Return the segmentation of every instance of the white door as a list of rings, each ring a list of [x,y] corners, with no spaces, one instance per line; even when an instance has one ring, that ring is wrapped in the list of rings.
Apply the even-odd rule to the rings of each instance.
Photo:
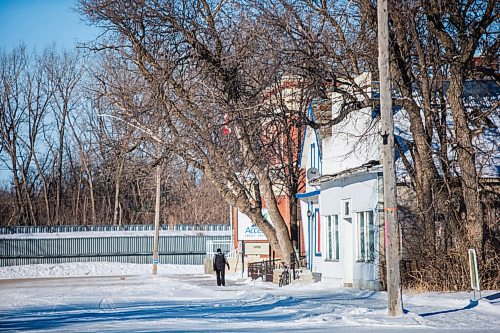
[[[344,286],[352,286],[353,282],[353,272],[354,256],[353,227],[352,218],[343,218],[342,221],[343,226],[342,243],[342,248],[344,256],[343,260],[344,268]]]

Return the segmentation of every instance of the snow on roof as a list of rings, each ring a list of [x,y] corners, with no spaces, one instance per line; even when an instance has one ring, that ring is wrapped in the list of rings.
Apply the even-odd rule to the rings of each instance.
[[[379,168],[376,167],[380,165],[380,161],[372,160],[357,167],[344,170],[340,172],[333,174],[326,174],[310,180],[310,184],[313,186],[317,186],[323,183],[356,174],[370,172],[380,172]]]

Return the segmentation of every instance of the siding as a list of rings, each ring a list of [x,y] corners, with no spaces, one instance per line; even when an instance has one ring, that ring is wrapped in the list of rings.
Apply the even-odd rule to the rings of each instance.
[[[113,237],[111,232],[110,236],[102,237],[48,238],[24,238],[0,239],[0,266],[76,262],[103,261],[137,263],[152,263],[153,236],[139,236]],[[160,264],[202,265],[206,252],[207,240],[223,240],[230,241],[230,235],[226,236],[159,236],[159,260]]]

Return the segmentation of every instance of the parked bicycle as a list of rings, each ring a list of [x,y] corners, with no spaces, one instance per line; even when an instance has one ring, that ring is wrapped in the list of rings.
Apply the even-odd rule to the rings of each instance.
[[[280,275],[279,283],[279,287],[281,287],[289,284],[290,282],[290,274],[288,266],[285,264],[283,264],[284,268],[283,272]]]
[[[300,274],[302,271],[302,269],[293,269],[293,280],[296,280],[300,278]]]

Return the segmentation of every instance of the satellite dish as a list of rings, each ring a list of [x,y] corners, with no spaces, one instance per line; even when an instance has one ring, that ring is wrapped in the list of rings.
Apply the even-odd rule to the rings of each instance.
[[[316,178],[320,176],[319,170],[316,168],[312,167],[307,170],[306,175],[307,180],[312,180],[310,179]]]

